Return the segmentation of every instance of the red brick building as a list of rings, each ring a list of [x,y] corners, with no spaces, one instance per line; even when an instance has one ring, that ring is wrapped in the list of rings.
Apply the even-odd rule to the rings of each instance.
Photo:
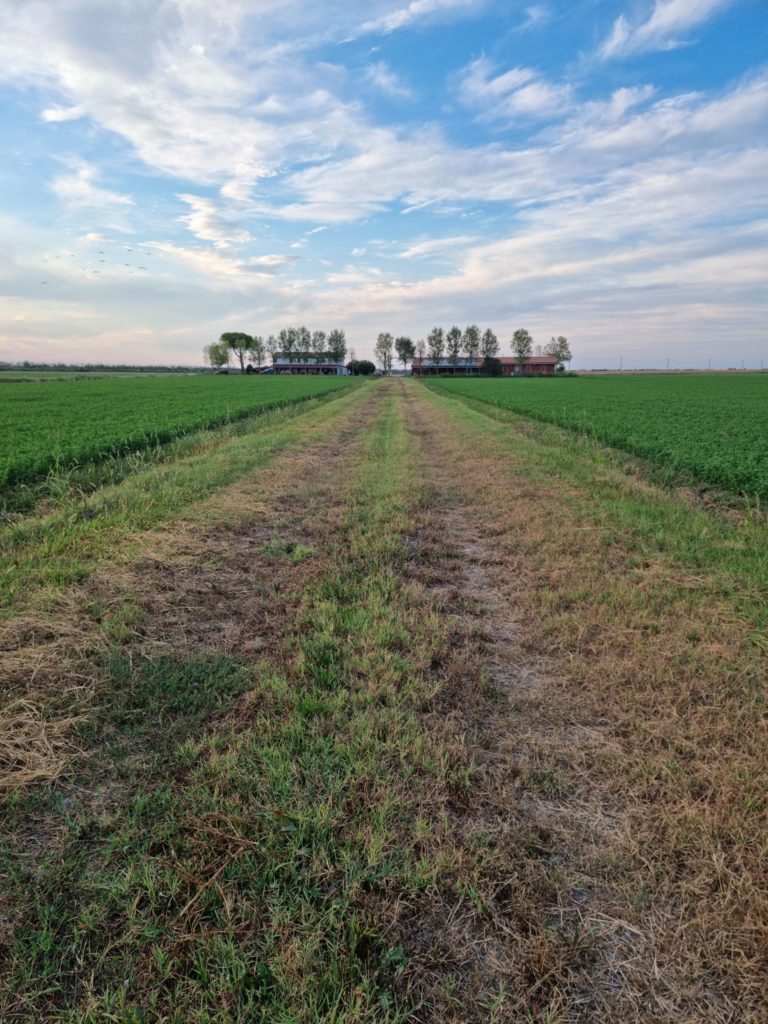
[[[558,360],[550,356],[532,356],[522,362],[517,356],[499,358],[502,376],[531,376],[554,375]],[[471,360],[464,358],[457,361],[456,366],[445,357],[437,365],[430,358],[417,358],[412,362],[412,374],[419,376],[446,374],[471,375],[481,373],[482,360],[478,359]]]

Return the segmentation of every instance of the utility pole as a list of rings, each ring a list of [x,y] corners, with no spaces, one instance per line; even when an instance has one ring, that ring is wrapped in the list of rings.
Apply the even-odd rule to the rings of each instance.
[[[708,369],[711,370],[711,359],[710,357],[708,364]]]
[[[620,357],[620,361],[619,372],[623,371],[622,370],[623,364],[623,356]]]
[[[666,368],[668,372],[669,371],[670,361],[669,357],[667,360],[667,364]]]

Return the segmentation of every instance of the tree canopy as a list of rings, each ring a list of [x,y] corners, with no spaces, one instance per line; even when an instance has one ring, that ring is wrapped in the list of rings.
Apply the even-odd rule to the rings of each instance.
[[[374,363],[369,360],[351,360],[346,366],[351,375],[371,375],[375,373],[376,368]]]
[[[228,365],[230,359],[231,351],[229,345],[222,341],[218,341],[204,347],[204,357],[213,369],[219,369]]]
[[[388,332],[383,332],[378,335],[375,350],[384,371],[386,373],[390,372],[392,365],[392,353],[394,342],[393,336]]]
[[[400,336],[395,341],[395,348],[399,359],[402,363],[405,370],[408,363],[414,358],[415,352],[415,347],[413,342],[408,336]]]
[[[530,334],[526,329],[520,328],[513,333],[512,344],[513,350],[522,364],[532,355],[532,344],[533,340]]]
[[[427,337],[427,344],[431,360],[437,365],[442,360],[445,342],[444,333],[442,327],[434,327],[429,333]]]
[[[252,336],[243,332],[226,332],[220,335],[219,342],[227,345],[235,354],[240,362],[241,372],[245,373],[245,366],[246,360],[253,347],[254,340]]]

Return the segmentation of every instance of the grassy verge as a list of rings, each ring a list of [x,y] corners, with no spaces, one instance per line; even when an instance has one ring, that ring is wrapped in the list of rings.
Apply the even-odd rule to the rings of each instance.
[[[332,419],[361,400],[360,389],[342,389],[320,399],[312,399],[180,442],[169,460],[140,459],[124,479],[120,468],[117,481],[86,494],[65,484],[51,506],[0,529],[0,612],[17,611],[38,596],[40,590],[54,593],[87,577],[99,560],[113,552],[116,545],[131,546],[131,536],[189,512],[190,508],[270,461],[278,453],[311,437],[320,429],[332,428]]]
[[[520,698],[524,742],[541,775],[562,780],[540,805],[540,813],[560,831],[560,904],[588,929],[604,929],[606,919],[626,923],[621,979],[614,979],[614,996],[627,987],[623,1009],[604,1019],[760,1021],[764,1018],[768,907],[765,896],[768,765],[766,758],[766,653],[768,649],[768,525],[760,515],[732,517],[727,510],[704,511],[672,492],[627,472],[617,453],[563,431],[419,389],[417,394],[432,466],[472,524],[477,540],[498,562],[493,577],[514,610],[519,656],[539,670],[542,681],[533,701]],[[584,821],[605,824],[584,834]],[[572,890],[583,894],[578,905],[569,898]]]
[[[225,659],[136,661],[124,656],[109,661],[110,684],[101,711],[83,726],[81,742],[94,753],[90,776],[69,789],[19,798],[7,810],[4,832],[14,837],[3,863],[8,922],[4,966],[5,1013],[18,1020],[82,1022],[163,1020],[169,1022],[296,1021],[403,1021],[418,998],[408,979],[408,958],[398,939],[396,923],[410,900],[429,890],[451,856],[449,843],[435,854],[436,806],[467,791],[472,772],[465,758],[423,731],[418,712],[440,686],[430,667],[446,640],[439,621],[401,577],[408,552],[405,540],[424,495],[400,411],[391,400],[362,442],[362,463],[343,522],[328,542],[326,571],[306,586],[277,658],[250,664]],[[44,820],[55,834],[41,851],[35,838]],[[240,694],[232,714],[220,713]]]
[[[761,630],[768,626],[768,522],[760,509],[753,506],[744,515],[734,516],[727,507],[707,509],[695,506],[675,492],[665,493],[652,485],[658,480],[649,466],[650,480],[627,473],[627,456],[596,441],[552,425],[537,422],[534,428],[526,418],[483,402],[439,392],[444,401],[452,402],[454,414],[486,439],[492,438],[514,453],[517,465],[524,463],[526,476],[538,484],[560,479],[571,487],[562,493],[575,519],[585,515],[605,528],[601,541],[607,548],[618,543],[634,551],[639,558],[662,557],[691,572],[706,574],[701,582],[712,596],[726,597],[752,618]]]

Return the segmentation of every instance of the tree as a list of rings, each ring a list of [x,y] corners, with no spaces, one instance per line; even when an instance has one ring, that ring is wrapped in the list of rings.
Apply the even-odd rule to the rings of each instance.
[[[456,326],[452,326],[446,333],[445,338],[448,359],[452,366],[455,374],[457,364],[461,355],[462,343],[462,332],[460,328]]]
[[[423,360],[425,357],[427,348],[426,343],[424,339],[418,339],[415,345],[416,357],[417,357]]]
[[[480,350],[481,354],[485,360],[492,359],[498,356],[499,348],[498,338],[489,327],[482,335]]]
[[[273,335],[269,335],[265,346],[266,350],[270,355],[274,361],[275,357],[280,350],[280,341]]]
[[[412,341],[409,337],[402,336],[395,339],[395,349],[404,369],[407,369],[408,362],[412,360],[415,354],[415,347]]]
[[[392,365],[392,352],[394,340],[391,334],[387,332],[383,332],[378,335],[375,350],[381,364],[384,373],[389,373]]]
[[[481,373],[487,376],[496,377],[501,376],[502,370],[502,364],[500,359],[494,356],[484,356],[481,365]]]
[[[266,350],[264,341],[261,336],[254,336],[252,348],[250,355],[250,361],[255,363],[261,369]]]
[[[228,365],[230,358],[231,351],[229,347],[226,343],[219,341],[204,347],[204,354],[205,358],[213,369],[219,369]]]
[[[352,375],[371,375],[375,373],[376,368],[374,363],[369,360],[354,360],[354,359],[347,363],[347,368]]]
[[[302,357],[304,362],[308,362],[312,340],[312,335],[307,327],[303,326],[296,329],[296,336],[297,340],[298,354]]]
[[[313,331],[311,339],[312,351],[321,357],[326,351],[326,333],[323,331]]]
[[[329,332],[327,343],[327,350],[329,355],[334,362],[342,363],[345,357],[347,349],[345,334],[344,330],[334,329]]]
[[[439,368],[439,364],[443,357],[444,347],[445,342],[443,329],[439,327],[435,327],[429,333],[427,337],[427,344],[430,356],[436,370]]]
[[[289,362],[293,362],[293,356],[296,351],[297,345],[297,333],[295,328],[285,328],[280,331],[278,336],[280,344],[280,351],[288,358]]]
[[[572,355],[566,336],[558,336],[557,338],[552,337],[544,350],[546,354],[555,358],[561,363],[570,362]]]
[[[226,344],[236,355],[240,363],[242,373],[245,373],[245,361],[252,349],[253,343],[253,338],[249,335],[243,332],[225,332],[220,337],[220,343]]]
[[[480,329],[475,325],[470,325],[465,328],[463,339],[463,348],[469,360],[476,360],[480,349]]]
[[[532,350],[532,338],[529,332],[525,329],[516,329],[513,335],[512,344],[513,350],[519,359],[520,367],[520,374],[524,373],[524,366],[527,359],[530,358]]]

